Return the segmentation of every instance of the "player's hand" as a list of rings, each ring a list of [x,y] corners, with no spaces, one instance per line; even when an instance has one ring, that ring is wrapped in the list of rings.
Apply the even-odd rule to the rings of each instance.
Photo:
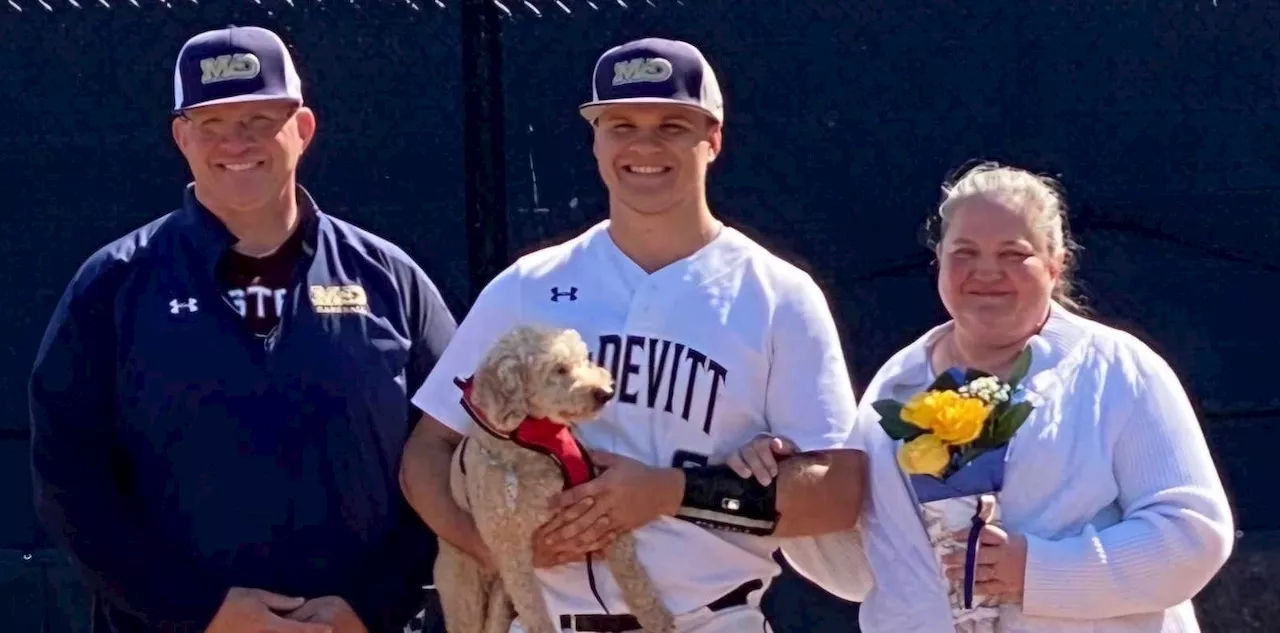
[[[742,447],[728,456],[725,463],[744,479],[754,476],[762,485],[767,486],[778,474],[778,466],[779,458],[795,454],[798,450],[798,446],[785,438],[768,435],[759,435]]]
[[[343,598],[336,596],[325,596],[307,601],[299,608],[287,614],[289,619],[301,622],[319,623],[329,625],[333,633],[368,633],[367,629],[352,608]]]
[[[1025,536],[1018,534],[1009,534],[996,525],[986,524],[979,535],[979,546],[976,558],[974,574],[974,593],[985,596],[999,597],[1008,602],[1020,603],[1024,592],[1027,551],[1027,542]],[[943,555],[942,560],[947,578],[957,583],[963,583],[966,549]],[[952,534],[961,543],[967,542],[969,530],[965,529]]]
[[[675,515],[683,496],[683,473],[679,469],[650,467],[638,461],[603,451],[592,451],[591,458],[603,471],[597,478],[556,495],[549,503],[554,516],[542,530],[547,545],[563,550],[587,552],[594,545],[611,542],[616,534],[633,530],[663,515]]]
[[[338,633],[330,624],[318,622],[297,622],[277,613],[290,612],[303,606],[307,602],[302,598],[285,596],[262,590],[239,587],[233,587],[228,592],[221,606],[206,629],[206,633]]]
[[[535,568],[546,568],[571,563],[584,561],[588,553],[602,551],[610,545],[616,536],[616,532],[607,529],[602,531],[600,537],[594,541],[575,539],[552,545],[546,538],[559,526],[577,518],[593,505],[593,500],[587,499],[573,506],[540,526],[534,531],[532,544],[533,562]]]

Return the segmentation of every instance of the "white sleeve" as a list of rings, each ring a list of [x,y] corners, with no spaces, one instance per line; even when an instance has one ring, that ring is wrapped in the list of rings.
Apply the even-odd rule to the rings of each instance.
[[[1167,363],[1152,351],[1141,350],[1141,375],[1130,379],[1123,394],[1131,405],[1113,413],[1124,421],[1114,448],[1114,468],[1123,520],[1100,531],[1087,525],[1081,535],[1055,539],[1027,536],[1028,546],[1023,611],[1029,615],[1075,619],[1097,619],[1163,611],[1194,597],[1220,569],[1233,549],[1234,526],[1228,501],[1196,415],[1179,380]]]
[[[779,551],[789,565],[796,573],[832,595],[849,602],[864,602],[874,585],[874,577],[864,540],[865,519],[860,519],[858,525],[851,529],[808,536],[781,539]],[[845,447],[866,450],[868,440],[865,436],[869,429],[878,430],[878,416],[870,406],[872,398],[878,393],[882,380],[879,372],[868,385],[858,412],[858,418]],[[868,489],[865,504],[872,504],[872,492]]]
[[[804,275],[782,291],[772,325],[772,358],[766,390],[765,413],[771,433],[790,439],[803,451],[862,447],[848,444],[856,415],[857,402],[834,320],[822,291],[808,275]]]
[[[520,278],[513,265],[495,277],[480,293],[427,378],[411,399],[417,408],[459,433],[466,434],[473,422],[460,403],[461,391],[454,382],[455,378],[466,378],[472,375],[481,360],[498,338],[520,323]]]

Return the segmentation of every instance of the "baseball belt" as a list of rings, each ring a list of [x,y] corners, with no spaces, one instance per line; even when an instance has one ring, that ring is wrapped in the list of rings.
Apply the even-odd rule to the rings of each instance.
[[[560,616],[560,627],[562,631],[585,633],[628,633],[643,630],[635,616],[628,614],[611,615],[607,614],[565,614]],[[735,607],[746,605],[752,592],[762,588],[764,584],[761,579],[754,579],[745,583],[705,606],[712,613]]]

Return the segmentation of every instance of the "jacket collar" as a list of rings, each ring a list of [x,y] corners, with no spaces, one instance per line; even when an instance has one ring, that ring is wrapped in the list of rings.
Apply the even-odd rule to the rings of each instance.
[[[1072,313],[1055,301],[1051,301],[1049,316],[1041,330],[1029,339],[1028,344],[1032,351],[1032,360],[1028,375],[1030,377],[1056,366],[1080,343],[1088,338],[1088,320]],[[931,329],[908,347],[902,357],[898,368],[887,373],[900,377],[892,386],[892,390],[919,390],[931,383],[930,352],[937,341],[954,327],[954,321],[949,321]]]
[[[235,236],[220,219],[196,198],[193,183],[189,183],[184,190],[182,205],[177,214],[178,227],[194,247],[201,261],[201,266],[210,276],[215,273],[217,264],[225,254],[237,241]],[[299,210],[299,230],[303,232],[303,253],[309,257],[315,252],[324,216],[307,190],[300,185],[296,185],[296,193]]]

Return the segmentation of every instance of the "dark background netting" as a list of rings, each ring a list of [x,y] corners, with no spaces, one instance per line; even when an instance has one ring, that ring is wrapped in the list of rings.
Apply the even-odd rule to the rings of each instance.
[[[1127,3],[1061,0],[1034,2],[786,2],[710,0],[509,0],[496,4],[502,67],[490,78],[458,0],[371,1],[325,0],[4,0],[0,8],[0,183],[1,253],[9,299],[0,304],[0,396],[13,404],[0,422],[0,610],[0,631],[83,631],[83,597],[31,516],[26,456],[25,380],[40,334],[60,291],[83,258],[101,244],[175,206],[188,175],[168,132],[173,57],[190,34],[232,22],[273,27],[292,45],[320,124],[318,140],[303,164],[303,179],[324,209],[397,241],[440,283],[459,318],[484,278],[516,254],[570,234],[603,217],[605,200],[576,105],[589,96],[588,76],[599,52],[626,39],[653,34],[688,39],[703,48],[721,77],[728,108],[726,150],[710,176],[713,205],[726,219],[811,271],[829,293],[860,386],[892,352],[944,317],[917,233],[947,173],[972,158],[997,159],[1056,175],[1067,187],[1072,227],[1083,246],[1080,277],[1099,318],[1132,330],[1166,356],[1182,377],[1199,409],[1246,536],[1280,529],[1280,509],[1272,501],[1280,397],[1269,378],[1280,348],[1269,305],[1279,287],[1280,185],[1280,4],[1231,2]],[[779,630],[846,631],[852,610],[789,579]],[[1259,618],[1235,607],[1231,615],[1213,614],[1233,632]]]

